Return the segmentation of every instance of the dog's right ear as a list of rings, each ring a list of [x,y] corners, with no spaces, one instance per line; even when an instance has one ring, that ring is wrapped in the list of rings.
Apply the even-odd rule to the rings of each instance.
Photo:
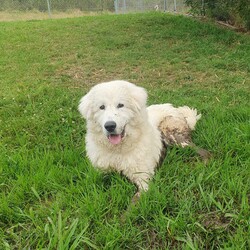
[[[90,116],[91,111],[90,104],[91,103],[90,100],[90,95],[92,94],[88,93],[86,95],[81,98],[80,103],[78,107],[78,109],[82,116],[86,119]]]

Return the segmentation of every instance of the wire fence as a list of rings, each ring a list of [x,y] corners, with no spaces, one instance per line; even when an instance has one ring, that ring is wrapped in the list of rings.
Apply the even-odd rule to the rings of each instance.
[[[188,9],[185,3],[185,0],[115,0],[114,3],[115,11],[117,14],[124,13],[138,12],[153,11],[175,12],[184,12]]]
[[[109,12],[119,14],[132,13],[150,11],[178,12],[183,12],[187,10],[187,8],[185,4],[185,0],[69,0],[4,0],[0,0],[0,20],[4,20],[7,14],[18,14],[20,15],[26,13],[26,15],[33,13],[33,17],[39,19],[39,15],[43,14],[45,18],[53,18],[60,14],[68,14],[73,13],[79,15],[91,13],[105,12]]]
[[[37,10],[43,12],[51,10],[51,11],[55,10],[56,11],[65,11],[69,10],[76,9],[83,11],[95,11],[114,10],[114,0],[59,0],[0,0],[0,9],[1,11],[6,10],[13,10],[24,11]]]

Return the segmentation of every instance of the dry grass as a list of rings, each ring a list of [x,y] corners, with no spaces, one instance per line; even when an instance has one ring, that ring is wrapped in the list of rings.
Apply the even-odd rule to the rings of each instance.
[[[41,12],[37,10],[25,11],[0,11],[0,21],[17,21],[36,20],[57,19],[67,18],[71,18],[85,16],[91,16],[98,15],[102,13],[103,15],[103,12],[101,12],[81,11],[77,9],[72,9],[74,10],[69,10],[65,12],[53,11],[50,16],[48,12]]]

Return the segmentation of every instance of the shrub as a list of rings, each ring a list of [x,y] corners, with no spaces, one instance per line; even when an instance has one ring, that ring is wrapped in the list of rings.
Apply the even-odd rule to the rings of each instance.
[[[186,4],[191,7],[192,11],[197,14],[201,14],[209,16],[218,20],[227,22],[233,25],[235,25],[245,29],[250,30],[250,9],[249,0],[240,0],[236,1],[230,0],[185,0]]]

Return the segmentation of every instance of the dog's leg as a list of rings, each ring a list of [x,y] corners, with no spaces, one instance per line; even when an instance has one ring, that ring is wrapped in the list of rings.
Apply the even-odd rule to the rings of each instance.
[[[196,151],[196,152],[201,158],[205,163],[207,163],[211,156],[211,155],[207,150],[200,148],[193,143],[191,138],[191,134],[192,130],[188,124],[186,119],[182,119],[178,117],[171,116],[167,116],[162,119],[162,120],[159,125],[159,130],[161,131],[162,135],[162,139],[165,144],[166,145],[171,146],[175,145],[183,147],[190,147]],[[191,110],[191,112],[195,112],[193,111]]]
[[[131,204],[135,204],[139,201],[141,194],[141,192],[139,191],[137,191],[133,197],[131,201],[133,203]]]
[[[150,179],[150,174],[146,173],[136,173],[133,177],[133,181],[137,187],[137,192],[135,194],[132,199],[132,203],[136,203],[139,199],[141,195],[142,192],[146,192],[148,189],[148,183]]]
[[[210,152],[204,149],[199,147],[195,144],[192,142],[191,142],[187,145],[185,146],[188,146],[195,150],[195,151],[200,157],[204,162],[206,164],[209,160],[211,157],[212,156]]]
[[[148,181],[150,180],[150,176],[152,175],[145,173],[137,173],[128,177],[130,181],[134,183],[135,184],[137,188],[137,192],[134,195],[132,199],[130,204],[129,204],[127,209],[123,215],[121,216],[121,220],[123,223],[125,222],[127,217],[130,213],[131,209],[136,205],[139,200],[142,193],[142,192],[146,192],[148,189]]]

